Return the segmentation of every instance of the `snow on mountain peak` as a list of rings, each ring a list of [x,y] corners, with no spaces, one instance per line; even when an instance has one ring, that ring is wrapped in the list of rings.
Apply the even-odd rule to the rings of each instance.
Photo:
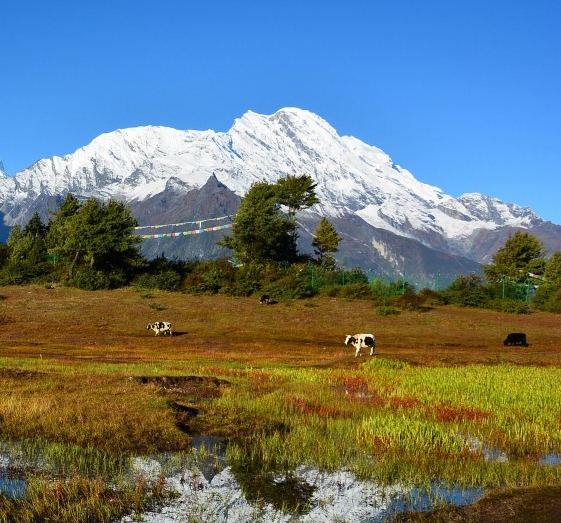
[[[467,237],[479,229],[492,229],[507,225],[522,227],[539,218],[529,210],[476,194],[467,194],[457,199],[445,194],[438,188],[418,181],[409,171],[395,164],[385,152],[352,136],[340,136],[324,119],[306,110],[288,107],[267,116],[250,111],[235,120],[230,130],[225,132],[183,130],[154,126],[121,129],[101,135],[72,154],[43,160],[9,178],[0,178],[0,199],[5,213],[27,208],[23,203],[42,194],[49,196],[70,192],[85,197],[113,197],[128,201],[142,201],[165,190],[170,179],[185,189],[201,188],[212,175],[238,195],[243,196],[254,182],[264,180],[274,181],[283,176],[308,174],[316,181],[322,214],[339,217],[354,213],[372,226],[412,238],[424,238],[433,233],[451,239]],[[21,213],[6,215],[12,224],[21,222],[25,217]]]

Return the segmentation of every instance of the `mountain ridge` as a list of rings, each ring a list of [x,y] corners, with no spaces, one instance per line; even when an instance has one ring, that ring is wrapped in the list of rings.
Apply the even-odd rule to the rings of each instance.
[[[72,154],[41,160],[12,177],[0,178],[0,208],[6,225],[25,224],[36,209],[45,218],[46,207],[69,191],[79,197],[116,198],[128,203],[139,223],[149,215],[147,207],[164,194],[170,203],[168,217],[193,216],[192,209],[197,207],[195,193],[206,200],[208,213],[219,212],[222,206],[231,210],[254,182],[265,180],[273,182],[282,176],[309,174],[317,184],[316,190],[321,203],[299,215],[302,242],[309,245],[314,223],[323,215],[346,230],[345,219],[360,218],[361,240],[355,242],[349,229],[337,259],[350,259],[362,266],[372,266],[377,259],[385,272],[399,273],[407,262],[407,253],[417,242],[423,246],[423,259],[431,256],[445,265],[478,270],[480,264],[489,262],[493,253],[490,249],[514,230],[534,231],[550,250],[561,250],[561,227],[544,221],[530,209],[477,193],[466,193],[457,198],[447,195],[439,188],[420,182],[407,170],[395,164],[388,154],[351,136],[339,136],[332,126],[316,114],[297,108],[283,108],[271,115],[263,115],[249,111],[235,121],[228,132],[181,130],[157,126],[133,127],[102,134]],[[402,255],[395,254],[395,260],[385,259],[382,253],[392,251],[387,241],[403,244]],[[210,182],[215,192],[214,200],[200,191]],[[209,256],[215,256],[217,252],[208,246]],[[365,252],[362,257],[356,257],[356,249]],[[196,249],[197,256],[203,256],[202,247]],[[160,248],[142,247],[151,252]],[[167,242],[168,251],[176,249]]]

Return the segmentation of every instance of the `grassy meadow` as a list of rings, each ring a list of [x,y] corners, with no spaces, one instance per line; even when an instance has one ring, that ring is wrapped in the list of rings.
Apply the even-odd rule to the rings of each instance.
[[[388,316],[379,315],[370,301],[349,301],[324,297],[261,306],[257,298],[189,295],[128,289],[90,292],[61,287],[20,286],[0,288],[0,442],[23,453],[32,462],[36,455],[51,464],[48,477],[41,471],[31,469],[27,499],[0,499],[0,521],[111,521],[123,513],[141,511],[169,495],[162,478],[118,485],[106,478],[116,477],[126,457],[172,451],[189,451],[191,438],[202,434],[229,438],[228,459],[235,466],[289,471],[302,463],[328,470],[348,469],[358,476],[386,484],[427,485],[435,479],[463,486],[480,486],[498,492],[561,487],[561,465],[538,465],[541,458],[561,455],[561,316],[550,314],[511,315],[493,311],[446,306]],[[374,357],[354,358],[354,348],[343,345],[346,334],[375,333],[377,346]],[[145,328],[147,323],[161,320],[173,322],[174,336],[157,337]],[[502,341],[509,332],[526,332],[530,347],[504,347]],[[55,479],[59,493],[51,494]]]

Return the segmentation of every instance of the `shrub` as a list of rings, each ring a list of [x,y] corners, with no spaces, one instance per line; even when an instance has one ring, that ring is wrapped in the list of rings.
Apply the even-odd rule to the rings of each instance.
[[[427,305],[446,305],[447,301],[445,297],[442,293],[436,291],[428,288],[425,288],[419,291],[418,295],[424,298]]]
[[[414,294],[405,294],[400,296],[395,299],[395,304],[403,310],[414,311],[418,311],[423,309],[423,306],[426,300],[426,298],[422,296]]]
[[[154,289],[170,291],[178,291],[181,286],[181,275],[175,271],[170,270],[157,274],[149,274],[145,273],[139,276],[133,286],[144,289]]]
[[[489,308],[502,312],[508,313],[519,314],[529,314],[530,310],[527,302],[513,299],[506,298],[504,299],[496,299],[489,302]]]
[[[338,297],[349,300],[361,299],[366,300],[372,299],[372,293],[369,285],[362,283],[355,283],[357,284],[341,285],[331,285],[320,288],[320,294],[332,297]]]
[[[378,306],[376,310],[377,314],[383,316],[393,315],[397,315],[401,313],[400,312],[399,310],[393,307],[389,306]]]
[[[236,270],[229,262],[226,258],[220,258],[215,260],[203,261],[196,264],[191,272],[186,277],[183,282],[183,286],[186,292],[194,294],[216,294],[223,291],[224,288],[229,288],[234,284],[236,276]]]
[[[337,284],[331,284],[333,285],[329,285],[321,286],[319,289],[319,294],[325,296],[332,297],[332,298],[340,296],[339,295],[339,290],[341,286]]]
[[[559,292],[552,293],[545,302],[542,307],[544,311],[556,313],[561,313],[561,291],[557,291]]]
[[[248,296],[259,291],[263,285],[263,280],[265,276],[270,280],[274,281],[278,275],[276,271],[272,269],[267,270],[262,264],[248,264],[237,268],[235,275],[235,279],[231,285],[224,289],[224,293],[233,296]]]
[[[43,263],[33,264],[23,260],[21,263],[7,263],[0,272],[0,285],[17,285],[29,283],[35,281],[39,281],[45,278],[50,272],[52,268],[51,264],[45,262]]]
[[[262,292],[270,295],[280,301],[289,301],[293,299],[309,298],[314,296],[316,294],[310,285],[307,277],[303,278],[294,278],[289,276],[271,283],[264,287],[263,286]]]
[[[472,272],[469,276],[461,275],[455,280],[443,294],[450,303],[460,306],[486,308],[492,299],[492,292],[488,287],[484,285],[482,277]]]
[[[351,300],[354,299],[361,299],[366,300],[372,299],[372,294],[370,286],[366,283],[355,283],[347,285],[341,286],[340,293],[340,297]]]
[[[85,290],[98,290],[111,288],[111,282],[109,277],[103,273],[94,269],[88,268],[87,269],[83,269],[76,273],[72,279],[67,282],[67,285]]]

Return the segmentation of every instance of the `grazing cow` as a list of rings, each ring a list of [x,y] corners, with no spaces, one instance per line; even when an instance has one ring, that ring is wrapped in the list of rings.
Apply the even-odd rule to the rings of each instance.
[[[357,334],[353,335],[346,335],[345,345],[352,345],[356,348],[355,357],[362,355],[361,348],[370,348],[370,356],[372,356],[374,352],[375,346],[375,339],[374,335],[370,334]]]
[[[167,334],[172,335],[172,324],[169,322],[154,322],[156,323],[151,323],[147,325],[147,330],[154,330],[156,334],[154,335],[157,336],[163,333],[164,337]]]
[[[522,346],[527,347],[528,345],[526,335],[525,333],[509,333],[503,343],[504,346]]]
[[[265,304],[267,305],[271,303],[270,295],[266,294],[265,294],[261,296],[260,300],[260,304]]]

